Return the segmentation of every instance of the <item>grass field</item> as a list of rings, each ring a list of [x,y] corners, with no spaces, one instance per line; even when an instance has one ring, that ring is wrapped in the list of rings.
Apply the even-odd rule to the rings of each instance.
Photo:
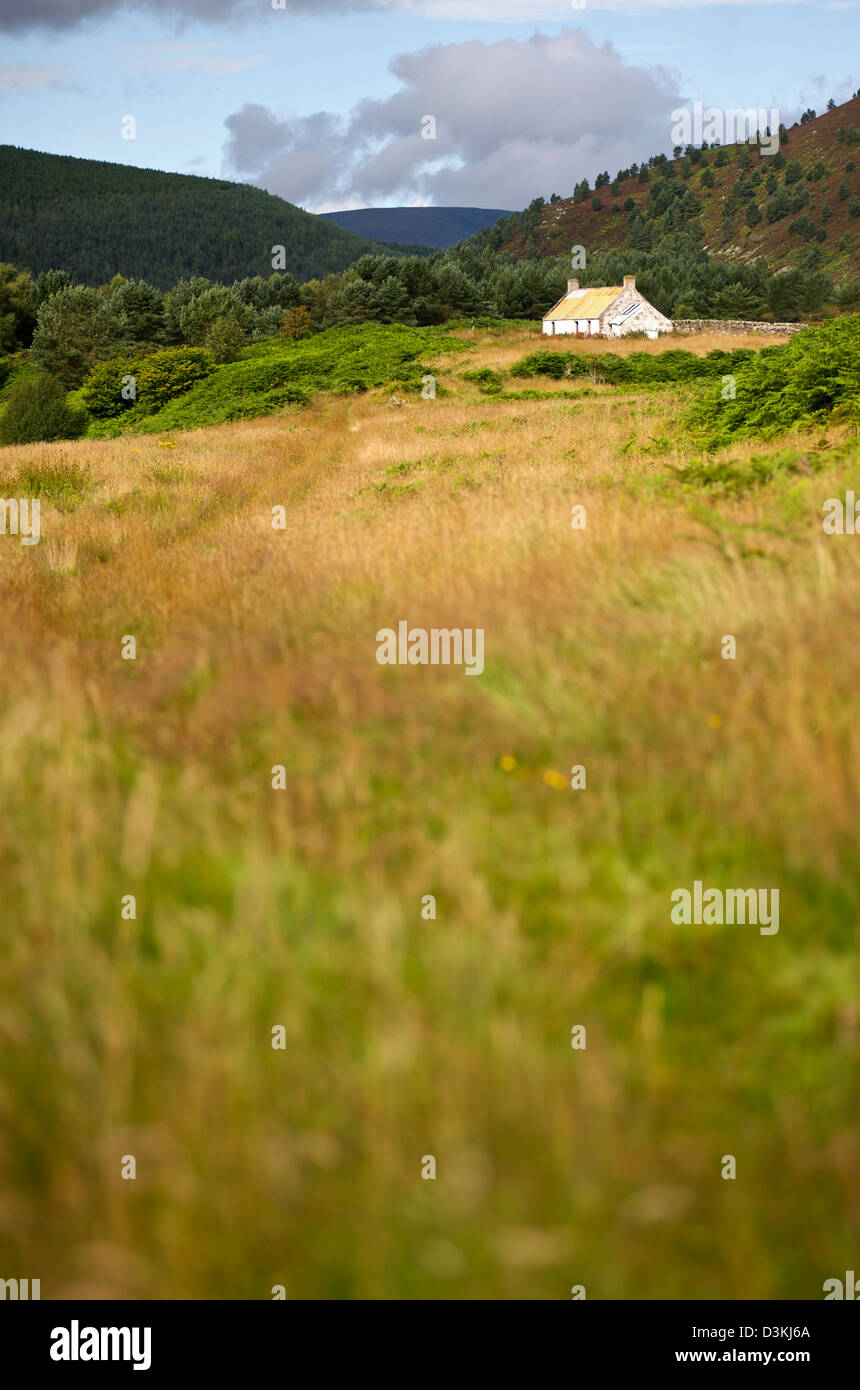
[[[289,1298],[570,1298],[573,1284],[595,1298],[822,1298],[822,1281],[856,1266],[858,1229],[858,818],[860,814],[860,592],[856,537],[823,534],[822,503],[860,485],[860,443],[837,425],[729,447],[710,465],[678,423],[695,386],[646,391],[591,384],[578,400],[543,381],[540,399],[492,400],[461,375],[476,366],[505,371],[539,343],[525,331],[463,333],[467,351],[438,347],[439,398],[390,405],[388,388],[191,432],[2,449],[0,496],[42,496],[41,543],[0,536],[0,895],[0,1276],[41,1278],[42,1297],[269,1299],[280,1284]],[[413,626],[484,628],[486,669],[378,666],[375,633],[404,619]],[[670,894],[700,879],[707,886],[779,888],[780,930],[672,924]],[[749,345],[710,337],[683,343],[696,352]],[[570,789],[571,766],[586,767],[586,789]],[[570,527],[575,504],[587,507],[586,529]],[[571,1048],[573,1026],[586,1026],[587,1048]],[[724,635],[736,637],[737,659],[721,658]],[[121,1178],[124,1155],[136,1157],[136,1180]],[[436,897],[436,920],[421,917],[424,895]]]

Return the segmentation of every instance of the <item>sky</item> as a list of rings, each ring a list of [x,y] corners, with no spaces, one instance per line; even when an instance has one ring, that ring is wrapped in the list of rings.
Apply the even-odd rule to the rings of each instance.
[[[860,85],[860,0],[714,4],[697,0],[301,0],[34,0],[0,0],[0,142],[56,153],[252,183],[315,212],[367,206],[448,205],[521,209],[537,196],[570,195],[576,182],[671,149],[672,112],[700,99],[707,108],[776,108],[788,126],[809,106],[822,111],[829,97],[844,102]]]

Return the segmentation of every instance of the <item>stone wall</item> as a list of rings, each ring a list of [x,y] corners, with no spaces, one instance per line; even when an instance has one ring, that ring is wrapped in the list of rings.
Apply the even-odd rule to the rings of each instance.
[[[761,321],[727,321],[698,319],[700,320],[673,320],[674,329],[677,333],[688,334],[710,333],[714,334],[763,333],[779,335],[795,334],[807,326],[800,323],[769,323]]]

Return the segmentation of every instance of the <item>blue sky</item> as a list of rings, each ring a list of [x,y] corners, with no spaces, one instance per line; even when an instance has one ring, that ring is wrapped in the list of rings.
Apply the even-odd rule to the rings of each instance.
[[[537,3],[510,6],[520,13],[564,16],[502,21],[427,17],[396,8],[403,0],[363,0],[384,12],[348,12],[359,0],[321,0],[314,16],[275,11],[267,1],[233,8],[228,0],[184,0],[189,11],[222,17],[187,19],[180,28],[162,13],[137,7],[114,11],[115,0],[82,0],[80,8],[100,11],[88,24],[68,24],[77,0],[31,0],[46,23],[27,28],[4,0],[0,4],[0,142],[60,153],[259,183],[311,209],[421,201],[520,207],[537,194],[569,193],[578,179],[669,147],[668,109],[700,98],[709,107],[777,107],[789,124],[808,103],[821,110],[830,95],[845,101],[860,84],[851,59],[860,49],[860,8],[808,4],[642,5],[630,11]],[[416,140],[423,105],[445,127],[432,151],[437,165],[418,168],[432,150]],[[577,42],[535,45],[535,33],[556,41],[567,31],[579,31]],[[127,114],[135,117],[136,139],[122,139],[121,122]],[[496,16],[502,6],[470,0],[475,9]],[[446,8],[444,0],[411,0],[416,8]],[[63,10],[65,29],[51,23],[51,3]],[[389,65],[404,54],[407,75]],[[451,9],[467,12],[468,0]]]

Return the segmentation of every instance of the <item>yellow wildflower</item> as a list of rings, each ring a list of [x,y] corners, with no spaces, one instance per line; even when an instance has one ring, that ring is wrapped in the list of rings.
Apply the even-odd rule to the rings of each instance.
[[[550,769],[543,772],[543,780],[545,784],[555,789],[564,790],[567,786],[567,782],[564,776],[556,770]]]

